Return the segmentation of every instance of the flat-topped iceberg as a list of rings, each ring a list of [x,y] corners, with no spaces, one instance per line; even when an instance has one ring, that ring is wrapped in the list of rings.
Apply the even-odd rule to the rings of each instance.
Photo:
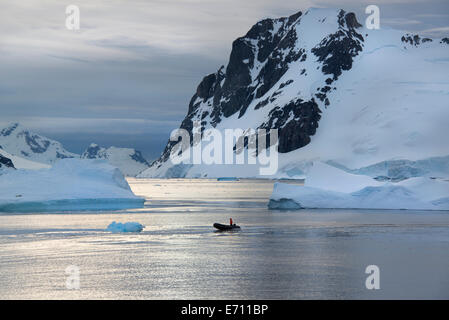
[[[272,209],[330,208],[379,209],[441,210],[449,210],[449,180],[426,177],[415,177],[395,183],[377,181],[367,176],[355,175],[325,164],[316,162],[306,178],[304,186],[281,183],[275,183],[268,207]]]
[[[70,159],[62,159],[48,169],[32,170],[12,170],[0,175],[0,212],[23,212],[101,210],[116,210],[120,209],[142,207],[145,199],[135,196],[120,170],[110,165],[104,160]]]

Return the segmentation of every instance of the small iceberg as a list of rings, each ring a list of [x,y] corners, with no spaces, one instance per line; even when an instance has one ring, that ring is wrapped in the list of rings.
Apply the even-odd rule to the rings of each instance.
[[[122,173],[116,168],[110,165],[104,160],[75,159],[60,159],[51,168],[35,170],[12,170],[0,175],[0,212],[43,212],[66,211],[95,210],[114,210],[143,207],[144,199],[135,195],[132,191]]]
[[[238,181],[240,180],[236,177],[221,177],[217,178],[217,181]]]
[[[134,222],[118,223],[114,221],[110,224],[109,224],[106,230],[111,232],[114,233],[135,232],[141,232],[144,228],[145,226],[137,222]]]

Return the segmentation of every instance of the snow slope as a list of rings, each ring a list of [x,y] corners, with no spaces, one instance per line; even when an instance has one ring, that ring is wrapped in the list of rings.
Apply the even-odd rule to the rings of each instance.
[[[448,57],[449,46],[441,44],[436,41],[416,47],[410,47],[397,41],[400,34],[393,30],[370,31],[363,53],[355,59],[354,68],[341,76],[335,90],[329,94],[329,99],[335,102],[323,114],[316,135],[312,137],[312,142],[303,148],[298,157],[318,157],[324,160],[332,160],[351,168],[363,167],[379,162],[398,158],[411,160],[448,155],[449,151],[446,138],[449,126],[449,61]]]
[[[27,212],[50,211],[107,210],[141,207],[145,200],[134,195],[120,171],[102,160],[61,159],[48,169],[32,170],[12,170],[0,176],[0,211],[12,211]]]
[[[110,164],[120,169],[124,175],[129,176],[135,176],[141,172],[149,167],[148,162],[143,158],[142,154],[134,149],[130,148],[118,148],[114,147],[106,148],[101,147],[96,144],[91,144],[81,156],[81,158],[90,159],[103,159],[107,160]]]
[[[313,162],[319,160],[353,170],[388,161],[400,160],[413,161],[434,157],[445,157],[446,165],[449,153],[447,141],[449,122],[449,46],[445,41],[408,35],[401,31],[391,29],[369,30],[356,22],[355,15],[337,9],[313,9],[284,18],[263,20],[254,25],[246,35],[236,40],[227,66],[204,78],[190,102],[188,113],[180,127],[191,132],[193,120],[201,120],[202,130],[213,128],[221,130],[236,128],[279,128],[279,168],[276,174],[263,178],[292,177],[304,177]],[[161,157],[140,177],[217,177],[221,176],[260,177],[258,165],[237,165],[231,166],[195,164],[174,165],[168,157],[175,145],[169,142]]]
[[[449,210],[449,180],[425,177],[415,177],[395,183],[389,182],[380,182],[365,176],[351,174],[324,164],[314,163],[315,170],[310,170],[304,186],[281,183],[275,183],[268,207],[274,209],[328,208],[386,209],[442,210]]]

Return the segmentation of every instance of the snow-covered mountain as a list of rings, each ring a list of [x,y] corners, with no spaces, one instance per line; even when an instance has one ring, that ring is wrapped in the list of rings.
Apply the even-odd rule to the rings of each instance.
[[[61,143],[30,131],[18,123],[13,123],[0,130],[0,147],[10,154],[24,159],[46,164],[52,164],[59,159],[79,157],[79,155],[70,152],[64,149]]]
[[[378,30],[369,30],[357,21],[355,14],[339,10],[313,8],[284,18],[262,20],[254,25],[246,35],[234,41],[228,64],[202,80],[190,101],[187,115],[180,126],[192,135],[193,121],[201,121],[201,129],[214,128],[221,130],[237,128],[279,129],[279,168],[276,177],[302,177],[314,160],[328,161],[351,170],[399,159],[414,161],[431,157],[443,157],[449,154],[447,139],[449,131],[449,38],[430,39],[383,27]],[[230,176],[253,177],[259,175],[258,165],[237,165],[173,164],[169,157],[176,142],[169,141],[162,155],[140,177],[205,177]]]
[[[108,148],[100,147],[99,145],[92,143],[85,151],[81,156],[81,158],[90,159],[103,159],[107,160],[110,164],[120,169],[124,175],[129,176],[135,176],[143,171],[149,167],[148,163],[142,155],[141,152],[131,148],[122,148],[112,147]]]
[[[50,139],[46,137],[30,131],[17,122],[0,129],[0,155],[11,160],[15,168],[22,169],[35,169],[48,168],[60,159],[69,158],[100,159],[107,160],[108,163],[120,169],[124,175],[130,176],[134,176],[141,172],[150,166],[139,151],[129,148],[121,148],[111,147],[106,149],[94,144],[90,145],[81,156],[77,154],[67,151],[60,142]]]

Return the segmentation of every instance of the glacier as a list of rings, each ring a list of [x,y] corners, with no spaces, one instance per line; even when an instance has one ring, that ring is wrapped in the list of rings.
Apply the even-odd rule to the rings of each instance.
[[[368,176],[353,174],[324,163],[316,162],[306,177],[304,186],[276,182],[268,205],[269,209],[292,209],[315,208],[342,209],[397,209],[420,210],[449,210],[449,180],[432,177],[414,177],[396,182],[384,182],[378,181]]]
[[[132,191],[120,170],[110,165],[104,160],[92,160],[71,158],[58,160],[52,167],[47,169],[31,170],[20,169],[16,170],[9,170],[0,175],[0,212],[45,212],[91,210],[113,210],[143,207],[144,199],[135,195]]]

